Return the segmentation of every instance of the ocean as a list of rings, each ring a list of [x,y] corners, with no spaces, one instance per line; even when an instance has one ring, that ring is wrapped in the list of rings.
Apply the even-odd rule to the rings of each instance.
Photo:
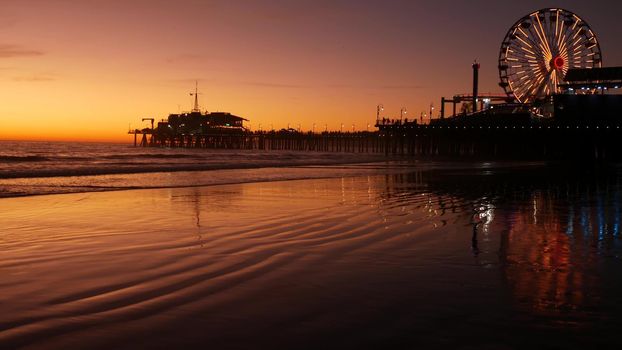
[[[129,144],[61,142],[46,142],[0,141],[0,198],[6,197],[147,188],[197,186],[316,177],[335,176],[368,172],[376,166],[371,163],[388,161],[383,155],[313,152],[214,150],[179,148],[151,148],[135,147]]]
[[[534,162],[424,161],[379,158],[375,155],[148,149],[137,149],[124,145],[41,143],[3,143],[15,145],[3,153],[0,208],[0,348],[64,349],[68,348],[119,349],[215,348],[220,349],[375,349],[379,348],[550,349],[618,348],[622,343],[617,331],[622,324],[622,169],[616,164],[582,166]]]

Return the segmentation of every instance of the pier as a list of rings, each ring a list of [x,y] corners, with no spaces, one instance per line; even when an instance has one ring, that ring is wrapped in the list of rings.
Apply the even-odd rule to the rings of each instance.
[[[159,137],[147,129],[128,132],[134,135],[134,146],[152,147],[193,148],[212,149],[269,150],[336,152],[369,153],[385,153],[393,147],[386,147],[386,141],[393,138],[381,136],[381,133],[375,132],[341,133],[337,132],[319,133],[250,132],[240,133],[220,133],[193,135],[183,135],[168,137]]]
[[[554,159],[581,159],[620,160],[618,141],[622,136],[621,124],[569,124],[517,125],[513,123],[504,125],[385,125],[382,130],[373,132],[338,132],[316,133],[280,132],[254,132],[223,134],[181,135],[176,137],[159,138],[148,129],[131,131],[135,138],[134,146],[155,147],[284,151],[372,153],[396,156],[421,157],[431,158],[439,157],[458,157],[462,159],[531,159],[535,160]]]

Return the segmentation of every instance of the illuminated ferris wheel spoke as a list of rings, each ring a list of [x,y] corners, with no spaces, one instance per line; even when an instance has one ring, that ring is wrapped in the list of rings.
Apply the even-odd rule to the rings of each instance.
[[[544,51],[548,54],[546,55],[552,56],[551,50],[550,46],[546,37],[546,33],[544,29],[540,20],[540,17],[536,15],[535,17],[537,21],[540,31],[539,35],[542,42],[542,44]],[[538,28],[536,28],[537,32]]]
[[[535,35],[540,41],[538,44],[539,49],[540,47],[540,57],[549,57],[550,55],[550,54],[545,45],[544,42],[539,35],[537,29],[535,29]]]
[[[523,35],[524,39],[519,39],[522,43],[526,45],[531,49],[535,51],[540,51],[541,49],[538,44],[531,35],[526,32],[521,28],[519,26],[518,31]],[[527,29],[530,33],[531,33],[531,29]],[[530,44],[526,43],[527,40]]]
[[[559,47],[560,45],[560,39],[563,32],[563,22],[560,18],[560,11],[556,11],[555,22],[555,33],[554,38],[552,43],[555,47]]]
[[[550,70],[547,74],[542,81],[542,82],[538,88],[538,94],[542,93],[547,94],[546,91],[547,90],[551,80],[553,70]]]
[[[559,89],[558,86],[559,81],[558,80],[558,72],[557,70],[553,70],[552,73],[552,77],[550,87],[551,85],[551,91],[554,91],[552,92],[557,93]]]
[[[560,11],[558,10],[555,15],[555,30],[556,28],[554,39],[555,37],[556,42],[559,42],[559,38],[562,33],[563,27],[563,18],[561,18],[560,13]]]
[[[523,82],[523,83],[516,86],[514,90],[518,95],[523,96],[531,90],[532,90],[533,86],[533,82]]]
[[[525,56],[531,55],[535,60],[537,53],[538,50],[528,47],[524,45],[521,45],[513,43],[511,47],[512,48],[517,51],[519,50],[523,52]],[[519,41],[521,40],[519,37]],[[526,42],[523,43],[527,44]]]
[[[522,18],[513,25],[508,32],[502,44],[499,59],[500,84],[504,89],[509,98],[524,103],[529,103],[543,99],[550,95],[560,91],[559,86],[564,82],[564,78],[569,68],[589,68],[600,67],[602,62],[600,50],[596,37],[586,22],[575,14],[566,10],[556,8],[537,11]]]
[[[560,40],[562,40],[559,46],[560,50],[560,54],[562,58],[563,58],[567,61],[568,60],[568,56],[567,41],[561,39],[564,39],[566,34],[563,35],[565,36],[560,37]]]
[[[531,32],[531,36],[526,33],[522,30],[519,30],[532,45],[527,45],[536,52],[533,54],[536,55],[540,54],[541,55],[545,53],[542,46],[535,40],[534,39],[533,33],[530,28],[528,30],[530,34]],[[524,43],[523,39],[521,41]]]
[[[547,34],[547,41],[549,44],[550,49],[551,47],[551,52],[554,53],[553,51],[556,46],[554,45],[557,41],[557,22],[556,18],[554,14],[550,14],[548,17],[548,22],[545,17],[545,23],[548,23]]]
[[[564,27],[564,21],[561,21],[561,26],[559,36],[558,36],[556,45],[559,49],[559,53],[562,58],[564,58],[567,62],[568,58],[568,53],[566,44],[567,42],[568,30],[569,29]]]
[[[567,36],[569,32],[569,27],[565,25],[566,21],[562,19],[560,22],[560,27],[559,34],[557,40],[557,46],[561,48],[561,47],[565,46],[565,43],[567,39]]]

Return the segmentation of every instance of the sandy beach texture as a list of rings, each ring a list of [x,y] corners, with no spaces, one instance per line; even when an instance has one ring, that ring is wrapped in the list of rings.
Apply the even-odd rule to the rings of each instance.
[[[397,348],[404,344],[437,348],[460,344],[488,348],[510,348],[509,338],[519,346],[556,343],[573,347],[583,343],[565,336],[583,332],[586,338],[605,334],[618,323],[614,301],[603,303],[605,295],[620,290],[614,286],[603,293],[598,288],[614,278],[603,273],[620,261],[603,254],[620,251],[612,230],[619,211],[612,210],[599,220],[611,223],[599,248],[588,248],[593,241],[587,230],[598,230],[599,224],[592,202],[576,202],[572,210],[593,213],[587,223],[579,216],[568,217],[568,207],[556,209],[560,194],[552,196],[538,188],[490,187],[484,173],[478,171],[476,184],[434,187],[434,176],[416,173],[381,175],[212,186],[7,198],[0,200],[0,316],[0,348],[214,348]],[[599,328],[602,319],[614,322],[610,327]],[[574,231],[568,234],[568,223],[575,223]],[[527,331],[532,337],[519,337]]]

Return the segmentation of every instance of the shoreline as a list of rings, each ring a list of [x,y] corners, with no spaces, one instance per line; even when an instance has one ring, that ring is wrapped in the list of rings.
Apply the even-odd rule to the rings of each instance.
[[[110,170],[106,168],[84,169],[60,169],[47,172],[40,172],[37,174],[32,174],[25,171],[20,173],[19,172],[8,175],[4,174],[0,175],[0,180],[9,179],[26,179],[49,178],[60,177],[83,176],[129,175],[136,174],[160,173],[163,172],[169,173],[199,171],[227,170],[273,168],[315,166],[332,166],[390,162],[397,161],[399,159],[391,158],[381,160],[361,159],[360,161],[354,160],[349,160],[345,163],[339,160],[334,160],[323,162],[318,161],[300,164],[294,162],[286,163],[275,161],[262,164],[238,164],[216,163],[205,165],[176,165],[167,167],[153,168],[140,168],[118,169]]]
[[[0,192],[0,199],[80,193],[90,193],[155,189],[208,187],[222,185],[320,179],[367,176],[373,175],[446,170],[484,170],[539,167],[545,166],[545,162],[517,162],[513,161],[491,162],[432,161],[418,160],[392,160],[394,161],[355,162],[328,164],[308,164],[297,166],[286,165],[280,166],[222,168],[207,170],[192,170],[160,171],[133,173],[25,178],[0,179],[0,187],[31,188],[38,189],[38,193],[33,192]],[[170,180],[175,176],[177,180]]]

